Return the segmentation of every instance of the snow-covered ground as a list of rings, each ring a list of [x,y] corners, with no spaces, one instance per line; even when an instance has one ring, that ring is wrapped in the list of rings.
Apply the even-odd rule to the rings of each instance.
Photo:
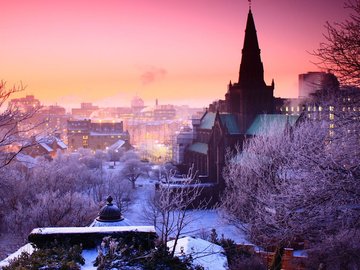
[[[183,237],[178,240],[175,250],[175,255],[179,257],[186,255],[191,255],[193,259],[193,265],[200,265],[206,270],[223,270],[228,269],[228,262],[225,253],[224,249],[220,246],[204,240],[199,238],[189,237]],[[167,242],[167,246],[171,249],[173,248],[175,240]]]
[[[225,238],[229,238],[240,244],[249,244],[244,234],[234,226],[228,223],[222,218],[220,213],[216,210],[189,210],[188,216],[191,221],[188,226],[184,230],[182,235],[202,237],[209,235],[212,229],[216,229],[218,237],[224,236]],[[144,216],[144,208],[148,200],[154,191],[155,180],[144,178],[140,178],[137,182],[137,187],[133,202],[128,210],[123,215],[134,225],[152,225]]]
[[[212,229],[216,229],[218,237],[224,236],[225,238],[229,238],[240,244],[250,244],[243,233],[237,228],[225,221],[217,210],[191,210],[189,213],[189,217],[192,221],[183,231],[182,235],[200,237],[204,238],[204,236],[209,235]],[[156,180],[142,177],[137,180],[136,185],[137,187],[135,191],[134,198],[128,210],[123,214],[125,218],[129,220],[132,225],[152,225],[144,216],[144,209],[146,206],[147,202],[154,193]],[[123,168],[123,164],[121,162],[117,162],[115,166],[110,170],[110,166],[114,163],[105,164],[104,168],[108,173],[114,172]]]

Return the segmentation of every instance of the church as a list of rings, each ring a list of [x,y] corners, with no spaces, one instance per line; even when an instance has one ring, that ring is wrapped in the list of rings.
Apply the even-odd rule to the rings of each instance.
[[[247,20],[238,81],[229,83],[227,92],[224,100],[220,100],[212,103],[200,119],[193,120],[193,141],[187,148],[184,155],[184,163],[185,167],[194,166],[198,173],[199,181],[206,183],[212,183],[221,190],[224,186],[224,181],[222,177],[222,172],[225,165],[225,157],[227,149],[234,149],[236,145],[242,146],[245,139],[256,135],[262,127],[265,122],[278,120],[286,123],[289,121],[285,115],[275,114],[275,106],[277,101],[274,97],[274,79],[269,86],[264,82],[264,70],[253,15],[250,7],[249,10]]]

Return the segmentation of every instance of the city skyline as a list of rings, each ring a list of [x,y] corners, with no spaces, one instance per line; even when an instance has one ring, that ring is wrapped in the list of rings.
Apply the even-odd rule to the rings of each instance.
[[[28,87],[17,96],[32,94],[46,104],[58,104],[70,107],[76,106],[83,102],[90,102],[102,106],[127,106],[135,95],[142,97],[147,105],[152,105],[158,97],[160,104],[171,103],[203,107],[214,100],[224,97],[228,80],[237,81],[247,12],[249,7],[248,2],[231,0],[221,2],[200,0],[195,3],[188,1],[169,1],[159,0],[148,2],[144,0],[131,1],[107,1],[105,5],[99,1],[59,1],[51,2],[34,0],[23,3],[19,1],[13,1],[2,4],[4,16],[0,19],[0,33],[3,38],[0,56],[2,60],[1,79],[7,81],[8,86],[21,82]],[[325,22],[343,21],[348,14],[340,0],[335,3],[322,0],[315,3],[311,1],[292,1],[278,0],[270,4],[263,0],[252,1],[252,9],[256,23],[262,60],[264,65],[266,84],[275,79],[275,96],[288,97],[297,97],[297,87],[298,74],[318,69],[309,61],[316,61],[308,52],[317,49],[323,38]]]

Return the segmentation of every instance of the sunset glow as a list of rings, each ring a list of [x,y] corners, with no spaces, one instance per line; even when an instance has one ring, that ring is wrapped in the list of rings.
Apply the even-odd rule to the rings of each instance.
[[[92,102],[101,106],[128,106],[132,97],[137,94],[145,100],[146,105],[152,105],[157,97],[162,104],[169,102],[204,107],[210,102],[224,97],[228,80],[237,81],[248,6],[248,1],[244,0],[182,0],[112,0],[102,1],[98,0],[60,1],[31,0],[27,1],[14,0],[1,2],[0,31],[1,42],[0,51],[0,78],[11,85],[21,82],[28,87],[19,95],[33,94],[45,104],[57,103],[66,106],[77,106],[82,101]],[[298,74],[316,69],[308,52],[316,49],[321,41],[325,22],[343,21],[349,12],[343,8],[343,1],[337,1],[253,0],[252,6],[265,72],[265,80],[268,85],[273,77],[275,81],[275,96],[296,97]]]

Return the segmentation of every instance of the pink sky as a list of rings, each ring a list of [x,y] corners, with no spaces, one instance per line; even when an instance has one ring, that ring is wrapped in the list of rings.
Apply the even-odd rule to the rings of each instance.
[[[147,105],[152,105],[157,97],[161,105],[170,102],[204,107],[214,100],[224,98],[228,81],[237,81],[248,8],[248,0],[72,0],[14,0],[1,2],[0,31],[0,78],[11,85],[21,82],[28,87],[20,96],[33,94],[46,104],[78,105],[81,101],[90,102],[103,106],[128,106],[132,97],[137,94],[144,99]],[[307,52],[318,48],[326,21],[343,21],[349,12],[343,9],[343,0],[272,0],[252,0],[252,8],[265,70],[265,79],[268,84],[275,78],[275,96],[297,97],[297,74],[317,69],[311,62],[315,60]]]

